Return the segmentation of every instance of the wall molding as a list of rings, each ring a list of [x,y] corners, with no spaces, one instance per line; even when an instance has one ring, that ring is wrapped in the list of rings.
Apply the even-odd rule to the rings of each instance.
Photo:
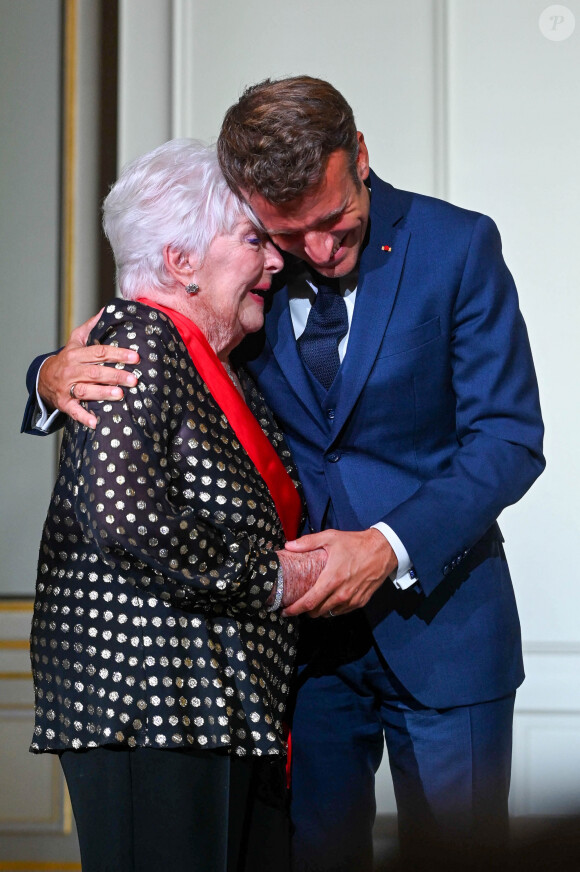
[[[119,0],[119,36],[118,171],[129,161],[171,138],[172,134],[172,93],[173,45],[172,0]],[[154,47],[154,51],[144,50],[144,47]]]
[[[64,13],[64,53],[63,60],[64,76],[63,91],[64,95],[63,108],[62,229],[62,284],[61,293],[62,305],[61,328],[60,333],[62,342],[66,342],[73,328],[74,292],[76,207],[77,203],[76,188],[76,174],[78,127],[77,115],[78,99],[78,82],[77,78],[78,58],[78,0],[65,0]]]
[[[81,863],[77,862],[55,861],[34,861],[27,860],[23,861],[14,861],[8,862],[0,861],[0,872],[82,872]]]
[[[171,79],[172,111],[171,126],[172,136],[177,138],[190,137],[195,129],[193,48],[191,42],[191,35],[194,29],[194,20],[195,14],[194,3],[189,0],[172,0],[172,60]]]
[[[27,599],[21,598],[10,598],[0,599],[0,612],[11,612],[18,611],[16,612],[24,611],[28,613],[32,613],[34,601],[32,597]]]
[[[433,175],[435,196],[445,200],[448,196],[449,178],[449,80],[448,72],[449,66],[448,58],[449,50],[449,25],[448,0],[433,0],[432,12],[433,18],[433,53],[434,65],[433,88]]]
[[[523,641],[523,647],[524,657],[531,656],[550,656],[554,655],[561,656],[580,656],[580,642],[560,641]]]
[[[580,643],[568,641],[526,641],[523,646],[526,679],[518,690],[516,698],[516,716],[527,714],[550,715],[558,716],[567,714],[571,716],[580,714],[580,684],[577,677],[580,671]]]
[[[26,815],[17,817],[0,816],[0,833],[41,835],[46,834],[69,835],[72,828],[72,811],[57,754],[41,755],[47,759],[42,765],[50,768],[46,786],[50,794],[48,802],[49,812],[47,816],[35,810],[33,799],[35,794],[32,794]],[[9,708],[3,708],[0,714],[0,726],[8,727],[13,726],[15,722],[21,722],[22,726],[18,731],[18,741],[31,734],[33,721],[31,707],[14,706]],[[4,735],[4,752],[9,751],[6,747],[6,735]],[[14,749],[14,753],[20,750],[20,745]],[[42,779],[38,778],[37,785],[42,784]],[[39,761],[35,760],[34,765]]]

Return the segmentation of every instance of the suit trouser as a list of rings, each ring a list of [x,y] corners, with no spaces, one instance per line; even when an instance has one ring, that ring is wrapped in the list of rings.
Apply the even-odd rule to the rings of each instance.
[[[369,872],[373,869],[372,828],[375,817],[375,777],[386,742],[397,803],[400,847],[403,863],[411,871],[469,864],[488,868],[493,854],[507,847],[513,708],[515,693],[495,701],[442,710],[424,707],[405,691],[379,654],[365,619],[356,615],[312,622],[311,630],[323,635],[324,654],[300,668],[292,727],[293,748],[291,817],[295,828],[292,845],[294,872]]]
[[[286,806],[284,761],[279,758],[237,758],[215,751],[143,749],[128,750],[105,746],[84,751],[65,751],[60,755],[70,794],[79,838],[83,872],[234,872],[289,872],[289,826]]]

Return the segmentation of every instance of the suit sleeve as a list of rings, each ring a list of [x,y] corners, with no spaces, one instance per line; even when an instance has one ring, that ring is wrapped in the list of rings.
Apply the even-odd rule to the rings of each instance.
[[[456,399],[456,425],[457,447],[447,467],[438,475],[424,482],[417,492],[381,519],[394,528],[407,549],[426,595],[459,564],[469,550],[494,523],[503,509],[519,500],[545,466],[542,450],[543,431],[536,378],[526,328],[519,309],[516,288],[502,256],[500,237],[494,222],[481,215],[475,224],[454,306],[451,341],[452,386]]]
[[[40,368],[46,359],[57,352],[50,353],[41,355],[35,358],[30,365],[26,377],[26,386],[28,393],[28,397],[21,426],[21,432],[34,435],[44,436],[54,432],[62,427],[66,419],[65,415],[58,415],[50,429],[46,430],[38,429],[35,425],[35,420],[37,408],[36,385]]]

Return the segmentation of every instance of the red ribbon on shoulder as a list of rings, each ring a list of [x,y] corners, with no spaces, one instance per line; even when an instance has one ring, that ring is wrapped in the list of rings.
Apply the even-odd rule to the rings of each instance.
[[[139,298],[138,302],[164,312],[174,324],[182,339],[198,372],[208,388],[212,396],[225,415],[236,435],[268,487],[278,513],[287,541],[296,538],[302,511],[301,500],[293,483],[274,447],[262,430],[257,420],[238,392],[217,356],[200,329],[191,320],[181,313],[146,298]]]

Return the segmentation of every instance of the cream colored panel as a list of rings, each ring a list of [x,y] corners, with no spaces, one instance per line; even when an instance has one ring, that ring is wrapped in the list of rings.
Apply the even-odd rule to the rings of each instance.
[[[32,599],[15,601],[7,600],[0,600],[0,640],[9,641],[28,640],[30,629],[32,615],[33,605]]]
[[[0,673],[0,680],[7,677],[11,680],[30,676],[30,682],[33,680],[30,672],[30,660],[28,652],[28,643],[23,641],[17,646],[0,644],[0,649],[2,669]]]
[[[576,242],[577,192],[580,188],[577,149],[580,133],[580,74],[578,32],[561,41],[547,40],[538,23],[546,3],[508,0],[448,0],[448,197],[457,203],[490,214],[500,226],[506,258],[516,280],[538,371],[546,428],[547,470],[518,506],[507,510],[500,519],[521,614],[525,647],[526,681],[517,693],[511,807],[514,815],[558,814],[580,806],[577,774],[580,761],[580,633],[577,616],[580,605],[579,568],[573,557],[579,533],[578,458],[574,435],[580,424],[578,406],[574,401],[580,366],[577,340],[580,314],[576,291],[580,278],[580,250]],[[567,4],[580,22],[580,4],[574,0]]]
[[[30,707],[26,710],[0,710],[0,746],[3,750],[2,781],[11,788],[0,791],[0,831],[15,831],[25,829],[31,832],[64,832],[70,829],[70,814],[65,810],[61,767],[56,755],[33,755],[27,752],[33,728],[33,713]]]
[[[32,738],[34,721],[32,677],[30,671],[29,646],[28,639],[32,608],[32,602],[0,602],[0,747],[2,751],[2,765],[0,769],[0,832],[7,834],[29,833],[33,834],[54,833],[69,834],[71,827],[70,805],[65,794],[62,772],[56,755],[32,755],[27,751]]]
[[[512,787],[509,807],[514,815],[555,815],[578,811],[580,807],[580,788],[578,778],[580,767],[580,655],[580,645],[535,643],[524,648],[527,679],[517,693],[514,729],[514,745]]]
[[[171,138],[171,108],[172,104],[171,85],[171,65],[173,53],[171,20],[172,16],[172,0],[119,0],[119,106],[118,163],[120,168],[132,159]]]
[[[34,719],[34,699],[28,641],[33,601],[0,600],[0,869],[61,870],[79,870],[78,849],[71,808],[58,757],[52,754],[32,755],[28,749],[32,738]]]
[[[60,0],[29,0],[23,3],[12,0],[0,0],[0,207],[0,260],[2,264],[2,340],[0,344],[0,367],[4,375],[0,384],[0,474],[2,499],[0,506],[0,595],[26,595],[33,592],[39,541],[53,479],[54,442],[18,435],[26,398],[25,377],[29,363],[37,354],[54,347],[57,341],[59,246],[59,114],[60,59]]]
[[[514,815],[537,815],[544,816],[577,813],[580,808],[580,788],[578,778],[580,767],[580,712],[564,714],[527,714],[516,717],[514,737],[514,773],[510,807]]]
[[[570,0],[566,5],[575,15],[577,27],[567,40],[554,41],[545,37],[539,26],[540,15],[549,3],[520,0],[449,0],[449,195],[452,200],[492,215],[502,231],[506,259],[516,279],[536,361],[546,428],[547,471],[518,507],[506,511],[500,522],[506,538],[506,548],[518,597],[524,638],[536,641],[580,641],[580,566],[575,556],[580,530],[580,456],[576,445],[580,422],[580,405],[577,401],[580,375],[580,295],[580,247],[578,243],[578,219],[580,116],[580,1]]]
[[[18,707],[25,706],[31,707],[33,702],[33,694],[29,650],[29,639],[32,609],[32,601],[0,601],[0,708],[9,705]]]
[[[7,709],[12,710],[32,709],[34,702],[32,679],[30,668],[26,671],[18,669],[13,672],[6,672],[5,667],[5,658],[4,653],[0,651],[0,662],[2,669],[0,676],[0,711]],[[25,736],[23,740],[27,747],[32,734]],[[0,774],[0,784],[2,777]]]
[[[221,0],[219,7],[204,0],[174,0],[174,133],[210,140],[216,139],[224,112],[238,97],[245,86],[264,78],[306,73],[328,79],[342,91],[353,106],[358,125],[365,134],[374,168],[394,184],[433,193],[438,181],[435,165],[438,143],[437,111],[439,96],[435,61],[439,48],[438,3],[433,0],[366,0],[361,6],[346,0],[296,0],[292,3],[274,0],[265,5],[261,0]]]
[[[525,713],[535,712],[544,713],[549,712],[580,713],[580,644],[537,643],[524,645],[524,658],[527,677],[517,694],[516,710]]]

